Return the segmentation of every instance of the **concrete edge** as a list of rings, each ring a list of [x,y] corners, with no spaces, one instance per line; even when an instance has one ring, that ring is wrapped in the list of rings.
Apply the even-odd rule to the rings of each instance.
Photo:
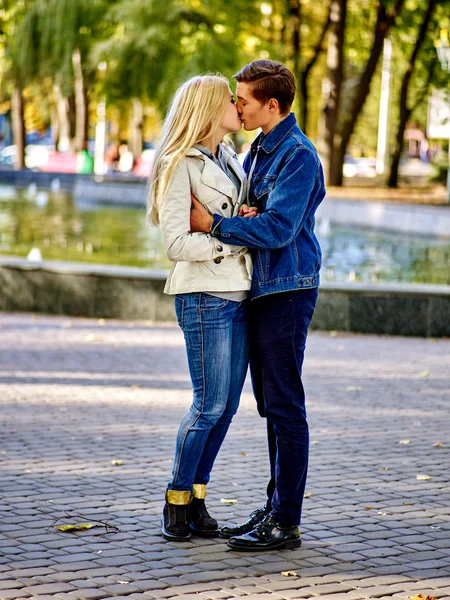
[[[49,261],[34,263],[18,257],[0,257],[0,311],[11,312],[29,312],[87,317],[132,320],[176,321],[173,298],[163,293],[167,272],[141,268]],[[379,334],[424,337],[450,337],[450,285],[388,284],[378,285],[374,284],[325,282],[321,285],[317,307],[311,325],[312,329],[348,331]]]
[[[169,271],[165,270],[148,269],[139,267],[133,267],[92,263],[80,263],[74,262],[45,260],[38,262],[15,256],[0,256],[0,267],[14,268],[20,270],[79,275],[90,275],[106,277],[113,277],[123,279],[146,279],[162,281],[166,279]],[[432,284],[397,283],[386,283],[374,284],[358,282],[339,282],[321,281],[320,289],[353,293],[382,293],[436,295],[450,295],[450,285]]]

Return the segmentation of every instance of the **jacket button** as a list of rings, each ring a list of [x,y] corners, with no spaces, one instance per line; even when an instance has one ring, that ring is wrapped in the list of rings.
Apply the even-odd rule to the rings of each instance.
[[[228,204],[227,203],[223,203],[222,205],[222,209],[225,210],[228,206]]]
[[[222,252],[223,250],[223,246],[221,245],[217,245],[216,249],[218,252]]]
[[[219,264],[220,264],[223,259],[223,257],[218,257],[214,259],[214,263]]]

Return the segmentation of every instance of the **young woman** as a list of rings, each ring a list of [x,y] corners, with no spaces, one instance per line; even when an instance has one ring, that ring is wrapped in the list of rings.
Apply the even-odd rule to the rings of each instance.
[[[212,213],[230,217],[237,215],[245,195],[245,175],[235,155],[223,141],[225,134],[241,130],[241,124],[227,79],[220,76],[196,76],[183,84],[176,93],[166,120],[150,177],[149,214],[152,224],[159,224],[167,256],[173,262],[164,291],[175,296],[175,307],[179,326],[183,330],[193,391],[193,401],[178,430],[172,477],[167,487],[162,520],[162,536],[173,541],[186,541],[193,534],[206,537],[218,535],[218,522],[208,514],[205,504],[206,488],[214,462],[238,406],[247,370],[249,349],[247,327],[247,295],[251,285],[252,263],[246,248],[220,242],[207,233],[190,233],[191,194]]]

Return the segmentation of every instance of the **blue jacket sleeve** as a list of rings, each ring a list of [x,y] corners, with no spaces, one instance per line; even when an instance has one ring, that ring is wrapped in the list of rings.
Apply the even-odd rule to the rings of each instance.
[[[256,249],[273,249],[282,248],[290,244],[298,234],[310,212],[312,200],[311,198],[319,168],[318,158],[307,148],[295,148],[291,154],[277,177],[274,187],[269,193],[265,211],[256,217],[246,218],[239,217],[225,218],[219,215],[214,215],[214,221],[211,229],[211,233],[226,243],[240,245]]]

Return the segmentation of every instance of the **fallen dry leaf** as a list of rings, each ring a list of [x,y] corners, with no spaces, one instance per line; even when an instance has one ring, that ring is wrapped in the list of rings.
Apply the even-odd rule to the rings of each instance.
[[[416,474],[416,479],[418,480],[425,481],[433,479],[431,478],[433,477],[425,474],[418,474],[417,476]]]
[[[365,506],[365,510],[367,510],[367,511],[372,509],[373,507],[369,505],[370,506]]]
[[[84,531],[97,526],[97,524],[91,523],[81,523],[77,524],[57,525],[55,525],[55,528],[63,532],[65,532]]]
[[[98,321],[97,321],[100,326],[104,326],[105,324],[105,319],[101,318],[99,318]]]
[[[304,494],[304,498],[308,498],[312,496],[312,492],[308,492]]]
[[[428,377],[430,375],[430,371],[424,371],[420,373],[416,376],[423,378]]]
[[[231,499],[221,498],[220,502],[224,504],[232,505],[237,504],[237,500],[233,499]]]
[[[400,440],[399,443],[401,444],[406,445],[410,444],[410,440]]]
[[[241,452],[239,453],[243,456],[248,456],[248,453],[244,452]]]
[[[435,443],[434,442],[433,447],[444,447],[444,443],[440,441],[439,441]]]
[[[102,341],[103,339],[102,337],[92,334],[88,334],[90,335],[85,336],[84,340],[87,342],[91,342]]]
[[[329,332],[330,337],[337,337],[339,332],[334,330]]]
[[[386,471],[389,469],[386,467],[382,467],[378,469],[381,471]]]
[[[346,389],[346,391],[360,391],[364,388],[361,386],[347,386]]]
[[[131,582],[123,580],[118,580],[117,583],[120,584],[128,584]]]
[[[291,571],[285,571],[281,572],[281,575],[286,577],[297,576],[297,573],[295,571],[289,570]]]
[[[320,441],[314,440],[315,441],[311,441],[311,445],[316,445],[320,444]]]
[[[429,595],[417,594],[419,595],[412,596],[411,595],[410,600],[435,600],[437,599]]]
[[[123,465],[123,460],[117,459],[119,460],[111,460],[111,464],[115,466],[119,466]]]

